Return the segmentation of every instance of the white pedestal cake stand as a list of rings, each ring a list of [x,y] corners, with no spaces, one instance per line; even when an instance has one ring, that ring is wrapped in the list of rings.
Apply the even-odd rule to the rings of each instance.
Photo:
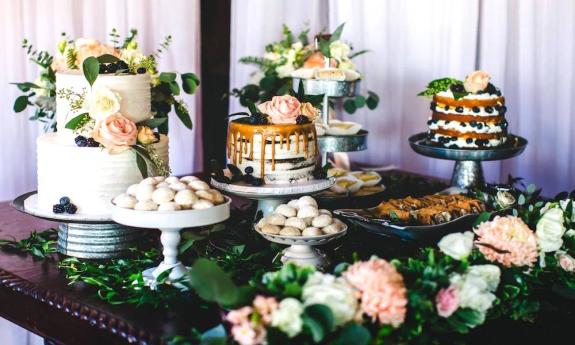
[[[451,182],[451,186],[467,189],[474,186],[479,186],[485,183],[481,161],[487,161],[502,160],[514,157],[522,153],[525,149],[528,143],[526,139],[512,134],[508,135],[507,143],[499,147],[476,149],[460,149],[441,147],[430,143],[427,139],[427,133],[423,132],[410,137],[409,142],[412,149],[419,154],[429,157],[448,160],[454,160],[455,164]]]
[[[39,207],[38,203],[37,192],[33,191],[22,195],[13,200],[12,206],[19,211],[35,217],[61,223],[58,227],[58,251],[65,255],[88,259],[105,259],[119,257],[126,253],[129,248],[133,246],[144,236],[138,231],[113,222],[110,214],[88,215],[79,213],[73,214],[57,214]]]
[[[112,219],[118,223],[133,227],[148,229],[158,229],[162,232],[160,238],[163,248],[163,260],[157,267],[149,268],[143,272],[143,276],[147,284],[152,286],[158,277],[168,269],[172,269],[166,281],[176,281],[182,278],[188,270],[178,259],[178,247],[180,240],[180,231],[185,228],[198,227],[215,224],[227,220],[230,216],[230,207],[231,199],[226,197],[226,202],[222,204],[206,209],[196,210],[162,211],[140,211],[117,207],[112,202]],[[176,287],[183,288],[182,284],[175,284]]]
[[[288,202],[291,199],[306,195],[310,195],[315,194],[330,188],[335,182],[334,178],[319,180],[314,180],[289,184],[267,184],[260,186],[253,186],[243,183],[233,183],[231,184],[219,182],[212,178],[211,185],[216,188],[225,193],[258,201],[258,206],[256,216],[261,212],[264,217],[272,213],[278,205]]]
[[[255,230],[264,238],[272,242],[285,245],[289,245],[289,247],[284,250],[281,260],[283,263],[292,262],[304,265],[312,265],[318,268],[326,267],[329,263],[325,254],[318,249],[312,247],[325,244],[343,236],[347,233],[348,228],[346,224],[344,229],[337,233],[311,237],[295,236],[284,236],[268,234]]]

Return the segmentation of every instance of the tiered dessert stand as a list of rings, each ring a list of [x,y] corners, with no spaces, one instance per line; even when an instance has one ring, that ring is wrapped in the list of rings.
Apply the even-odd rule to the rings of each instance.
[[[139,231],[113,222],[110,214],[96,215],[70,214],[56,214],[38,207],[37,191],[33,191],[22,195],[13,200],[12,205],[17,210],[35,217],[61,223],[58,227],[58,252],[65,255],[88,259],[103,259],[119,257],[125,254],[127,250],[139,242],[145,235]]]
[[[492,161],[508,159],[523,153],[529,141],[519,136],[513,135],[508,135],[508,142],[499,147],[479,149],[458,149],[442,147],[430,143],[427,139],[427,133],[423,132],[412,136],[409,139],[410,146],[417,153],[428,157],[455,161],[454,169],[451,181],[451,186],[467,189],[474,186],[480,186],[484,184],[484,179],[481,161]]]
[[[159,229],[161,232],[160,240],[163,247],[163,261],[156,267],[149,268],[143,272],[143,277],[146,283],[153,287],[159,276],[167,270],[171,270],[166,280],[168,282],[173,282],[175,286],[184,289],[186,288],[177,282],[184,277],[188,269],[178,260],[178,248],[181,238],[180,231],[185,228],[200,227],[219,223],[227,220],[230,216],[230,209],[231,199],[226,197],[226,202],[222,204],[206,209],[196,210],[160,211],[141,211],[117,207],[112,202],[112,219],[116,222],[128,226],[146,229]]]
[[[310,195],[319,193],[330,188],[335,182],[335,178],[325,179],[313,180],[288,184],[265,184],[261,186],[254,186],[243,183],[225,183],[217,181],[214,179],[211,180],[211,185],[224,193],[249,199],[254,200],[258,202],[256,217],[265,216],[269,215],[281,204],[286,203],[290,200],[305,195]]]

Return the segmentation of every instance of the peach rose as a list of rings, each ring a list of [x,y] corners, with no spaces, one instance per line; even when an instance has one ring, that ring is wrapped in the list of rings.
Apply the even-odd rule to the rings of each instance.
[[[489,74],[483,71],[474,71],[465,78],[464,82],[464,86],[465,90],[471,93],[476,93],[479,91],[484,90],[487,86],[491,78]]]
[[[568,254],[564,253],[561,253],[556,256],[559,264],[562,269],[567,272],[575,272],[575,258],[574,258]]]
[[[300,110],[300,115],[304,115],[307,116],[312,122],[318,116],[319,110],[312,105],[312,104],[308,102],[303,102],[305,103],[301,103]]]
[[[51,65],[52,70],[57,73],[58,72],[62,72],[68,70],[67,62],[65,57],[63,56],[56,56],[58,57],[54,57],[54,58]]]
[[[268,101],[258,105],[258,109],[263,113],[269,116],[273,124],[295,124],[297,116],[300,115],[300,107],[301,105],[297,98],[287,95],[282,96],[274,96],[271,101]]]
[[[97,57],[106,54],[115,55],[113,56],[119,57],[120,54],[118,50],[110,46],[102,44],[97,40],[89,38],[80,38],[75,41],[76,63],[78,67],[82,66],[83,61],[88,57],[92,56]]]
[[[308,57],[304,63],[303,67],[306,68],[323,68],[325,67],[324,56],[321,52],[317,51],[316,51]],[[337,67],[337,62],[333,57],[330,61],[330,67],[334,67],[333,68]]]
[[[112,153],[119,153],[127,150],[130,146],[135,145],[138,131],[136,124],[119,113],[116,113],[96,122],[92,135],[94,139],[108,149]]]
[[[147,145],[153,143],[156,139],[156,138],[153,131],[148,127],[144,126],[143,126],[139,128],[137,136],[137,141],[143,145]]]

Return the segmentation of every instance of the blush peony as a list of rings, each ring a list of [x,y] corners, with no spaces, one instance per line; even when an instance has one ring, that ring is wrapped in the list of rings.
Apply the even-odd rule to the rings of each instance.
[[[466,91],[472,93],[476,93],[483,90],[487,87],[491,77],[489,74],[483,71],[474,71],[465,78],[464,83],[464,87]]]
[[[258,109],[263,113],[269,116],[273,124],[295,124],[297,116],[300,115],[300,108],[301,104],[297,98],[287,95],[282,96],[274,96],[271,100],[258,105]]]
[[[82,66],[83,61],[87,58],[91,56],[96,57],[107,54],[119,57],[119,51],[112,47],[101,43],[97,40],[92,38],[80,38],[75,41],[74,46],[76,57],[76,66]]]
[[[118,113],[116,113],[96,122],[95,126],[92,133],[92,137],[98,142],[108,149],[112,153],[119,153],[129,149],[129,147],[136,144],[137,132],[137,127],[135,123]]]
[[[435,299],[436,307],[439,316],[446,318],[450,316],[457,310],[459,306],[458,295],[458,291],[454,286],[450,286],[450,287],[442,289],[438,292]]]

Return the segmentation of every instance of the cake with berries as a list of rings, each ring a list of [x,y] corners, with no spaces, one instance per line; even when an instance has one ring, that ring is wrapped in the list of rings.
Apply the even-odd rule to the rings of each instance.
[[[313,179],[313,173],[315,169],[318,151],[316,130],[313,121],[318,116],[319,111],[309,103],[301,102],[293,96],[274,96],[270,101],[260,104],[257,109],[253,109],[251,116],[230,121],[227,142],[228,161],[242,171],[250,174],[267,183],[273,184],[290,183]]]
[[[506,109],[505,100],[500,90],[490,82],[490,76],[484,71],[475,71],[466,77],[464,81],[451,78],[445,78],[432,81],[425,90],[418,95],[433,97],[430,108],[432,113],[428,121],[428,139],[432,142],[448,148],[468,148],[472,149],[497,147],[507,143],[507,130],[508,124],[505,118]]]

